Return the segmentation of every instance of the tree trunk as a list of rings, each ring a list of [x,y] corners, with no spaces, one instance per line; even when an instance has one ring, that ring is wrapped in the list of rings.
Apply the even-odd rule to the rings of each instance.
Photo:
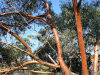
[[[80,0],[78,4],[77,5],[77,0],[72,0],[73,2],[74,10],[76,21],[77,28],[78,38],[79,45],[81,56],[82,61],[82,65],[83,75],[88,75],[87,63],[85,50],[84,46],[83,37],[82,27],[81,22],[80,9],[81,4],[81,0]]]

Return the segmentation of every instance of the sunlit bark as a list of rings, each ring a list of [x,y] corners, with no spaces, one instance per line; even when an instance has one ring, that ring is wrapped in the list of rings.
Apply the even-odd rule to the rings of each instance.
[[[98,73],[98,52],[99,48],[98,47],[100,37],[100,35],[96,41],[94,48],[94,63],[93,61],[94,65],[94,73]]]
[[[67,75],[69,75],[69,70],[67,66],[65,65],[62,54],[62,49],[60,44],[60,40],[57,32],[53,21],[52,22],[51,15],[49,10],[49,6],[48,3],[44,0],[42,0],[45,4],[47,8],[47,16],[50,20],[51,24],[50,26],[54,34],[56,40],[58,52],[58,58],[60,65],[62,69],[66,74]]]
[[[78,38],[79,46],[81,54],[82,64],[83,75],[88,75],[87,63],[86,59],[86,55],[84,46],[83,37],[82,27],[81,22],[80,9],[81,4],[81,0],[80,0],[78,4],[77,1],[78,0],[72,0],[73,2],[74,10],[76,21],[77,28]]]

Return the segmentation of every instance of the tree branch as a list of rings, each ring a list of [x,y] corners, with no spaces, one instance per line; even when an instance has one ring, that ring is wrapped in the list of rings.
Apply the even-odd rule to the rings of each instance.
[[[69,75],[69,70],[65,63],[64,62],[62,54],[62,49],[60,44],[60,40],[56,29],[55,26],[54,22],[52,21],[51,16],[49,9],[49,7],[48,3],[44,0],[41,0],[45,3],[48,13],[47,17],[48,17],[51,23],[51,25],[49,25],[51,28],[54,34],[56,40],[58,52],[58,56],[59,62],[63,71],[64,71],[66,75]]]
[[[26,70],[34,73],[41,74],[51,74],[55,72],[46,72],[38,71],[30,70],[29,68],[25,67],[21,68],[17,68],[13,70]],[[12,70],[9,71],[4,74],[4,75],[8,74],[10,71],[14,71]]]
[[[34,19],[33,21],[36,19],[40,19],[44,21],[49,25],[51,25],[46,19],[42,18],[40,18],[46,16],[46,14],[37,16],[33,16],[28,14],[19,13],[8,12],[0,14],[0,17],[6,15],[10,15],[14,14],[21,15],[27,18],[30,18],[27,20]]]
[[[0,42],[1,43],[7,44],[23,52],[27,53],[27,51],[21,49],[15,46],[5,42],[1,41]]]
[[[46,54],[49,58],[54,64],[58,65],[51,57],[49,54]]]
[[[9,33],[19,40],[26,48],[28,51],[27,53],[34,59],[42,64],[44,64],[46,66],[58,68],[60,68],[60,66],[58,65],[53,64],[45,62],[40,59],[34,55],[33,54],[29,46],[24,42],[22,38],[21,38],[16,34],[9,29],[4,26],[0,24],[0,28],[6,31],[10,30],[9,31]]]

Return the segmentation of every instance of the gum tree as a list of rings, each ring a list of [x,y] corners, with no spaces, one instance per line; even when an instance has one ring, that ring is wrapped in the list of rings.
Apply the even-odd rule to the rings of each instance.
[[[33,60],[26,62],[23,64],[19,66],[14,67],[5,69],[0,69],[3,71],[0,71],[0,73],[4,73],[4,75],[8,74],[11,71],[19,69],[27,70],[32,72],[37,73],[50,74],[55,72],[50,71],[52,72],[39,72],[31,70],[27,67],[23,67],[29,64],[35,64],[33,63],[40,64],[41,64],[51,68],[56,68],[56,69],[60,68],[64,71],[66,75],[72,74],[75,75],[75,73],[71,72],[70,71],[67,66],[64,62],[62,54],[62,50],[59,37],[54,23],[52,19],[52,17],[50,13],[50,9],[48,3],[44,0],[42,0],[44,5],[45,5],[47,11],[43,15],[33,16],[32,13],[28,12],[28,14],[21,12],[16,11],[18,12],[11,11],[13,12],[4,12],[3,14],[3,11],[0,15],[0,17],[13,15],[16,20],[16,16],[19,16],[17,17],[21,20],[18,21],[22,22],[21,26],[19,23],[14,23],[16,25],[11,25],[12,23],[5,23],[5,20],[0,22],[0,27],[3,31],[4,33],[6,30],[7,34],[9,33],[17,39],[26,47],[27,51],[25,51],[21,49],[19,49],[21,51],[26,53],[31,56],[34,60]],[[24,19],[28,21],[29,24],[30,23],[37,19],[38,19],[40,23],[42,21],[44,22],[50,26],[54,34],[56,41],[58,55],[59,65],[46,62],[40,59],[33,54],[32,51],[28,45],[24,42],[22,38],[21,38],[16,34],[18,29],[16,31],[16,33],[15,33],[9,29],[11,28],[7,26],[15,26],[15,30],[17,25],[17,27],[19,27],[20,30],[24,30],[23,27],[23,25],[26,25],[27,27],[27,23],[24,22],[23,22],[22,18],[19,17],[20,16],[24,17]],[[81,0],[77,3],[77,0],[72,0],[73,4],[73,5],[75,16],[77,28],[78,39],[80,51],[81,54],[82,64],[83,75],[88,75],[87,63],[86,58],[85,47],[84,49],[83,34],[81,20],[80,10],[81,4]],[[96,65],[98,61],[98,53],[97,49],[98,51],[98,45],[97,47],[99,39],[98,37],[96,44],[95,45],[95,49],[96,51],[94,55],[94,72],[97,72],[97,65]],[[8,1],[7,3],[10,7],[11,5],[11,3],[10,5]],[[25,2],[23,6],[28,2],[28,1]],[[18,48],[14,46],[12,47],[14,47],[18,49]],[[8,19],[8,22],[9,22],[10,19]],[[31,1],[35,2],[33,0]],[[32,8],[34,7],[29,7]],[[4,43],[3,41],[2,43]],[[8,44],[7,42],[6,44]],[[10,43],[9,45],[11,45]],[[14,8],[13,9],[14,11]]]

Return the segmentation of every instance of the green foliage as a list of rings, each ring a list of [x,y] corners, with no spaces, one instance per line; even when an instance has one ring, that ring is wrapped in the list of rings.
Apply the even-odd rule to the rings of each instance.
[[[0,60],[3,59],[2,60],[2,62],[0,61],[1,64],[2,63],[6,64],[5,63],[7,64],[5,65],[11,66],[11,62],[13,61],[14,57],[15,57],[10,49],[4,48],[0,46],[0,53],[2,56],[2,58]]]
[[[14,49],[14,51],[16,54],[17,55],[17,59],[21,61],[20,62],[24,63],[23,62],[23,60],[26,61],[28,60],[27,56],[29,55],[19,50]],[[26,47],[22,45],[22,43],[21,42],[17,40],[15,45],[21,49],[25,50],[26,51],[27,51]],[[22,38],[28,46],[33,47],[34,45],[34,43],[31,43],[29,39],[27,38]]]

